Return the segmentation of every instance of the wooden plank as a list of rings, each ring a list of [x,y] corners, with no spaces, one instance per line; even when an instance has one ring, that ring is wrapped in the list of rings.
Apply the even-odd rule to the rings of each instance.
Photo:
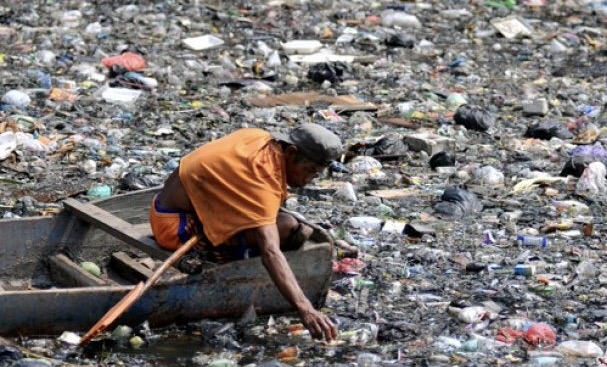
[[[169,257],[171,253],[159,247],[153,239],[144,234],[131,224],[94,205],[80,202],[74,198],[69,198],[63,201],[65,207],[71,210],[75,215],[112,235],[146,253],[155,258],[164,260]]]
[[[112,254],[112,258],[110,264],[115,271],[122,277],[127,280],[135,282],[148,280],[147,279],[153,274],[153,270],[146,267],[136,261],[130,257],[127,253],[123,252],[117,252]]]
[[[412,196],[416,196],[418,197],[423,196],[423,191],[419,189],[415,188],[404,188],[402,189],[393,189],[373,190],[367,191],[370,195],[390,200],[395,199],[407,198]]]
[[[149,222],[144,222],[146,223],[142,223],[133,225],[133,230],[141,235],[153,238],[153,236],[151,226]]]
[[[372,111],[377,110],[377,106],[359,99],[353,96],[345,95],[336,96],[322,95],[316,92],[297,92],[278,95],[271,95],[267,96],[250,98],[245,103],[255,107],[266,107],[289,106],[297,105],[298,106],[306,106],[317,103],[330,105],[331,108],[341,111],[359,111],[357,110]]]
[[[112,282],[98,278],[84,270],[72,261],[66,256],[62,254],[58,254],[49,257],[49,263],[52,279],[63,287],[90,287],[107,286]]]

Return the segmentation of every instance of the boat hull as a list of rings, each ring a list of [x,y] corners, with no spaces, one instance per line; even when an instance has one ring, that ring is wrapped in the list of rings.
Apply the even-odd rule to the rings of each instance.
[[[131,309],[121,316],[117,323],[133,326],[147,320],[153,327],[198,320],[203,318],[238,317],[252,305],[261,314],[286,312],[292,310],[291,306],[276,288],[258,257],[213,267],[197,275],[174,274],[151,288]],[[64,212],[53,218],[27,218],[20,220],[0,221],[0,234],[8,230],[22,234],[2,244],[4,255],[0,257],[0,278],[5,282],[16,281],[45,284],[52,282],[48,269],[47,257],[58,252],[67,253],[74,259],[95,260],[104,265],[114,251],[129,251],[137,253],[133,248],[88,224]],[[134,287],[126,285],[0,291],[0,335],[8,336],[23,335],[50,335],[68,331],[86,331],[114,305]],[[319,307],[324,301],[331,277],[331,245],[327,243],[307,243],[299,250],[285,253],[303,291],[310,300]],[[97,205],[132,223],[140,223],[147,220],[147,207],[155,190],[147,190],[96,202]]]

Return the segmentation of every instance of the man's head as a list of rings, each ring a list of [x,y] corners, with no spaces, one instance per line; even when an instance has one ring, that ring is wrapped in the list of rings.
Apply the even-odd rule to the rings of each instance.
[[[300,187],[306,185],[317,175],[329,166],[331,162],[337,159],[343,150],[342,144],[339,137],[321,125],[308,123],[310,124],[303,124],[293,129],[288,135],[282,134],[274,134],[276,140],[287,143],[284,152],[285,157],[287,182],[290,187]]]

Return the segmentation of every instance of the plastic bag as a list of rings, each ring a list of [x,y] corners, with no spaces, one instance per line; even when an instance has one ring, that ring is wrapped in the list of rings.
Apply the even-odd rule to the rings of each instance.
[[[450,216],[463,216],[482,211],[483,207],[476,195],[458,187],[449,187],[444,192],[441,198],[442,201],[435,205],[434,210],[438,213]]]
[[[321,83],[328,79],[332,83],[341,82],[344,78],[349,72],[349,67],[347,64],[340,62],[329,62],[327,63],[319,63],[314,65],[310,67],[307,75],[309,79],[310,79],[316,82]]]
[[[563,125],[558,122],[548,121],[542,121],[534,124],[528,127],[524,135],[524,136],[528,138],[532,138],[544,140],[549,140],[555,137],[561,139],[569,139],[573,138],[573,134]]]
[[[607,173],[607,169],[603,163],[599,162],[593,162],[585,169],[576,186],[576,193],[582,195],[593,195],[602,194],[607,191],[607,181],[605,177]]]
[[[590,163],[598,160],[590,156],[584,155],[578,156],[573,156],[567,159],[563,168],[559,175],[565,177],[570,175],[579,178],[583,173]]]
[[[436,169],[438,167],[451,167],[455,166],[455,156],[451,154],[444,151],[442,151],[437,153],[432,156],[429,162],[430,166],[432,169]]]
[[[570,154],[572,157],[579,156],[588,156],[600,160],[607,159],[607,151],[604,147],[601,142],[597,142],[593,145],[581,145],[571,150]]]
[[[110,68],[116,65],[124,68],[129,71],[141,71],[146,68],[146,63],[142,56],[136,53],[130,52],[126,52],[119,55],[103,58],[101,62],[105,67]]]
[[[534,347],[541,346],[551,346],[556,344],[556,333],[552,327],[546,324],[542,323],[533,324],[524,334],[523,338],[525,342]]]
[[[485,166],[475,170],[474,175],[477,181],[482,184],[489,185],[495,185],[504,183],[504,174],[495,168],[491,166]]]
[[[574,357],[589,358],[600,357],[604,354],[601,348],[593,342],[589,341],[584,341],[574,340],[572,341],[566,341],[558,345],[556,349],[563,354],[567,356]]]
[[[479,106],[466,104],[459,107],[453,117],[456,124],[464,125],[468,129],[480,131],[486,131],[494,125],[495,121],[495,117],[490,112]]]
[[[370,174],[378,172],[382,169],[382,164],[377,160],[371,157],[367,156],[359,156],[354,158],[349,162],[348,162],[347,166],[352,173],[361,173]]]

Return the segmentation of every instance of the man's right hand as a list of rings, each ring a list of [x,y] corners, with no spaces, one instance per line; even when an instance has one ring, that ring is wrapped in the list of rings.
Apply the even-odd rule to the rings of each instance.
[[[250,242],[257,245],[261,253],[262,263],[268,271],[270,276],[279,290],[299,312],[300,316],[305,327],[309,330],[313,338],[324,338],[328,341],[335,339],[337,335],[337,330],[335,326],[328,317],[314,308],[301,289],[284,255],[280,249],[280,240],[277,226],[274,224],[251,229],[245,232]]]
[[[304,325],[309,331],[311,335],[314,339],[320,339],[324,337],[325,340],[328,341],[334,340],[337,336],[337,328],[328,317],[321,312],[314,309],[315,308],[311,308],[300,312],[300,316]]]

